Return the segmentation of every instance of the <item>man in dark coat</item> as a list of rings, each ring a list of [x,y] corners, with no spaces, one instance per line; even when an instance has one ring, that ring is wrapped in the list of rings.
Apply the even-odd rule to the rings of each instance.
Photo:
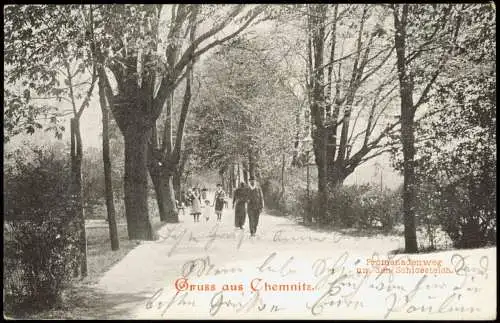
[[[234,194],[232,207],[235,209],[235,227],[240,229],[244,229],[243,228],[244,223],[245,225],[246,213],[247,194],[244,182],[240,183],[240,187],[235,190]]]
[[[255,236],[256,230],[258,225],[260,214],[264,206],[264,202],[262,190],[256,184],[255,178],[252,176],[249,180],[249,186],[247,191],[248,197],[248,204],[247,206],[250,225],[250,232],[252,237]]]

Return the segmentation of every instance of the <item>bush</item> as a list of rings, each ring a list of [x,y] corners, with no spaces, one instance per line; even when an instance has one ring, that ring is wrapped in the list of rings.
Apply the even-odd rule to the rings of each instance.
[[[328,200],[326,205],[319,198],[311,185],[310,197],[307,196],[306,179],[289,173],[284,195],[282,194],[280,182],[274,179],[268,179],[264,181],[262,187],[267,208],[278,210],[283,213],[297,217],[305,220],[308,215],[317,222],[326,225],[332,224],[339,227],[352,228],[378,228],[387,231],[392,230],[395,224],[401,222],[402,206],[401,190],[392,191],[388,189],[381,191],[379,187],[368,185],[359,185],[342,186],[328,191]],[[326,207],[327,211],[326,218],[319,219],[320,210]]]
[[[278,210],[281,214],[288,215],[299,218],[303,218],[305,216],[306,212],[308,197],[307,199],[306,180],[296,173],[299,169],[293,169],[287,173],[285,185],[285,192],[282,192],[281,182],[280,179],[272,178],[264,179],[261,185],[264,197],[266,208],[271,209]]]
[[[402,203],[400,191],[382,190],[375,186],[366,184],[364,185],[353,185],[337,187],[329,190],[328,195],[326,219],[315,219],[319,222],[326,224],[332,224],[339,227],[364,229],[373,228],[377,228],[389,231],[393,229],[393,226],[401,221],[401,209]],[[320,207],[325,207],[321,201],[316,196],[311,211],[316,215]]]
[[[496,187],[494,178],[485,178],[482,183],[475,183],[467,179],[457,185],[449,186],[444,190],[441,202],[441,209],[445,212],[440,212],[438,217],[439,221],[454,243],[455,247],[460,248],[472,248],[481,247],[491,244],[496,244]],[[486,184],[490,188],[485,188]]]
[[[352,185],[354,186],[343,186],[330,189],[328,193],[328,205],[327,218],[331,224],[332,220],[334,224],[343,227],[351,228],[355,226],[360,227],[366,227],[368,223],[368,212],[362,208],[361,197],[368,191],[369,187],[365,185],[359,186]]]
[[[277,181],[272,179],[267,179],[261,186],[263,192],[265,204],[267,208],[274,209],[282,211],[286,211],[285,203],[283,193],[281,188],[281,184]]]
[[[391,231],[394,227],[395,224],[402,222],[402,196],[400,190],[393,191],[386,189],[381,191],[376,187],[369,187],[367,192],[361,196],[361,207],[365,213],[363,218],[365,221],[360,224],[370,227],[379,227],[386,231]]]
[[[44,308],[53,305],[59,300],[62,290],[70,279],[77,251],[76,223],[73,214],[74,203],[69,193],[70,169],[61,151],[36,147],[25,150],[18,150],[10,156],[11,164],[4,172],[5,178],[4,184],[5,216],[9,233],[6,237],[6,244],[4,258],[5,269],[4,281],[5,305],[11,308],[16,305],[29,304],[30,308]]]
[[[496,243],[496,190],[494,177],[483,177],[480,181],[470,175],[452,184],[445,185],[429,184],[420,186],[417,208],[417,217],[418,223],[424,225],[432,247],[436,238],[438,230],[442,229],[449,236],[455,248],[474,248],[481,247]]]
[[[295,188],[295,190],[290,190],[286,191],[284,199],[285,203],[285,209],[287,214],[301,220],[298,221],[306,221],[307,216],[317,214],[314,208],[315,204],[313,194],[312,192],[310,199],[307,195],[307,190],[299,188]]]

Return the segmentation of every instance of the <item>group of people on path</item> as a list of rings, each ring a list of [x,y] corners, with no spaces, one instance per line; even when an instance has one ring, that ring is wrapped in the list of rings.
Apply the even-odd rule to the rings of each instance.
[[[210,217],[210,213],[209,206],[215,206],[215,213],[217,216],[217,222],[220,222],[222,219],[222,213],[225,203],[226,197],[221,184],[217,184],[217,189],[214,194],[214,199],[211,204],[207,194],[209,191],[205,188],[201,190],[197,187],[192,189],[187,192],[185,199],[191,208],[191,215],[193,215],[194,222],[200,222],[200,217],[202,213],[204,213],[206,221],[208,221]]]
[[[233,208],[235,211],[235,227],[242,230],[248,213],[250,232],[251,236],[255,236],[259,220],[260,214],[264,207],[264,200],[262,191],[256,183],[255,178],[250,177],[248,188],[243,181],[235,191],[233,199]],[[190,214],[193,215],[194,222],[200,222],[200,217],[203,212],[207,221],[209,221],[210,215],[210,207],[214,207],[218,222],[222,222],[222,213],[225,206],[227,206],[227,196],[225,192],[222,188],[222,184],[217,184],[217,188],[214,194],[213,202],[211,203],[207,196],[208,190],[205,188],[202,189],[196,188],[189,190],[184,198],[187,204],[191,206],[191,210]],[[184,212],[185,203],[181,203],[179,209]]]
[[[251,236],[255,236],[259,220],[260,215],[264,207],[264,200],[262,190],[256,184],[255,180],[252,176],[249,180],[249,184],[247,188],[244,182],[240,183],[239,188],[235,190],[233,200],[233,207],[235,210],[235,227],[242,229],[245,223],[246,216],[248,213],[250,232]]]

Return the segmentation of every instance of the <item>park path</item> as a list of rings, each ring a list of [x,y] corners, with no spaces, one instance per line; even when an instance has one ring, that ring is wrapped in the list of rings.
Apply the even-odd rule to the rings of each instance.
[[[144,319],[268,318],[273,319],[293,318],[346,319],[355,318],[366,319],[383,318],[389,312],[389,318],[425,318],[429,315],[419,307],[436,312],[447,295],[453,292],[453,286],[462,281],[462,276],[455,274],[445,276],[416,274],[394,275],[356,274],[356,268],[367,267],[367,259],[386,259],[389,252],[403,247],[403,238],[378,235],[366,237],[345,236],[339,233],[323,232],[300,226],[287,218],[262,213],[256,237],[250,238],[248,230],[248,219],[243,231],[234,228],[234,212],[225,208],[222,223],[217,223],[213,214],[207,223],[203,217],[198,224],[188,215],[180,215],[180,224],[165,224],[159,231],[160,240],[152,242],[142,242],[106,273],[95,287],[111,301],[106,313],[115,313],[109,318]],[[454,306],[474,306],[479,309],[472,313],[455,311],[434,314],[433,318],[490,318],[496,290],[496,248],[467,251],[461,252],[472,281],[464,283],[463,288],[479,288],[475,292],[462,293],[460,300],[453,300]],[[452,266],[452,251],[430,254],[414,255],[411,259],[443,261],[443,265]],[[396,305],[416,286],[423,289],[424,282],[430,286],[416,296],[413,303]],[[391,311],[387,300],[393,293],[396,300]],[[313,290],[302,291],[300,286],[312,285]],[[186,287],[186,281],[181,279],[184,273],[192,287]],[[225,287],[237,290],[220,292]],[[435,287],[444,281],[446,286]],[[252,286],[261,292],[252,291]],[[287,287],[295,291],[284,291]],[[488,259],[486,267],[484,257]]]

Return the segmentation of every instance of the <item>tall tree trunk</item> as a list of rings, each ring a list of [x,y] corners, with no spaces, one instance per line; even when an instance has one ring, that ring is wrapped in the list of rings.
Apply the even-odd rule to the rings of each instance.
[[[334,66],[333,62],[335,58],[336,41],[338,8],[338,4],[335,4],[334,11],[331,34],[330,50],[329,65],[327,69],[327,76],[328,84],[326,88],[326,119],[324,133],[324,137],[327,143],[326,150],[327,178],[328,183],[332,184],[334,182],[332,174],[335,166],[335,157],[337,140],[336,136],[337,130],[337,125],[339,110],[339,105],[336,104],[339,99],[340,92],[338,84],[335,84],[335,94],[334,98],[332,89],[334,82],[334,77],[333,79],[334,72],[333,68]]]
[[[415,208],[416,184],[414,161],[415,149],[414,145],[415,141],[414,134],[414,121],[412,116],[408,112],[404,112],[403,104],[405,105],[409,103],[402,103],[402,119],[401,128],[402,134],[403,156],[404,159],[403,164],[404,184],[403,193],[403,207],[405,231],[405,248],[407,253],[416,253],[418,249],[416,233]],[[411,96],[403,100],[405,101],[412,101]]]
[[[171,173],[171,175],[167,176],[164,185],[167,193],[165,197],[166,199],[165,204],[167,208],[167,218],[166,222],[169,223],[178,223],[179,221],[177,209],[176,204],[176,198],[174,186],[174,177]]]
[[[178,215],[175,200],[176,193],[175,184],[175,166],[169,164],[165,160],[165,156],[162,152],[165,147],[158,149],[157,147],[158,141],[156,128],[153,128],[151,139],[148,146],[148,168],[155,192],[159,213],[160,219],[162,222],[173,223],[178,223]],[[177,180],[180,186],[180,176]]]
[[[249,176],[255,178],[255,159],[251,150],[249,150],[248,153],[248,162],[249,168],[248,166],[249,172]]]
[[[337,159],[338,160],[332,161],[328,161],[333,163],[333,165],[329,165],[328,172],[327,176],[328,184],[331,188],[336,188],[342,186],[344,181],[347,176],[346,174],[347,172],[342,162]]]
[[[161,176],[159,182],[159,190],[157,194],[161,195],[161,198],[157,201],[162,203],[163,209],[160,214],[163,219],[161,220],[170,223],[178,223],[179,221],[178,214],[175,201],[175,197],[174,180],[174,176],[171,175]]]
[[[237,173],[237,165],[233,163],[232,165],[233,179],[233,188],[234,190],[238,188],[239,183],[238,182],[238,177],[239,175]]]
[[[260,165],[259,167],[260,159],[260,150],[255,150],[253,154],[253,158],[252,158],[254,165],[254,175],[257,180],[260,181],[262,177],[261,170]]]
[[[299,165],[299,159],[298,161],[299,155],[299,151],[301,135],[301,131],[300,130],[302,126],[301,124],[302,106],[303,105],[298,105],[296,111],[296,116],[295,120],[296,126],[297,131],[296,131],[294,143],[294,148],[291,165],[294,167]]]
[[[238,188],[241,182],[241,173],[240,166],[240,162],[238,162],[237,167],[238,176],[237,177],[238,185],[237,183]]]
[[[75,220],[78,224],[79,246],[79,268],[81,277],[86,277],[88,272],[87,267],[87,246],[84,214],[83,210],[82,189],[82,174],[81,170],[83,151],[79,123],[79,119],[73,117],[70,122],[71,144],[71,160],[72,182],[72,194],[75,200],[74,209]]]
[[[325,33],[326,5],[322,4],[316,5],[309,5],[310,11],[308,16],[309,26],[309,38],[311,41],[308,50],[309,63],[312,77],[310,82],[311,100],[310,107],[312,120],[314,125],[312,133],[315,157],[318,170],[318,195],[320,205],[327,205],[327,152],[327,143],[325,139],[325,126],[324,119],[325,105],[324,82],[324,69],[323,64]],[[326,208],[321,206],[318,210],[318,217],[320,221],[326,219]]]
[[[243,168],[242,172],[243,174],[243,179],[246,184],[248,184],[249,177],[248,164],[249,163],[244,162],[242,166]]]
[[[224,169],[221,168],[219,171],[220,182],[222,186],[223,189],[226,190],[225,179],[225,173]]]
[[[106,204],[108,220],[111,248],[114,251],[119,249],[119,242],[115,212],[113,193],[110,153],[109,128],[109,110],[107,106],[104,88],[103,80],[99,78],[99,97],[102,114],[103,132],[102,142],[103,146],[103,161],[104,171],[105,193]]]
[[[328,177],[326,161],[326,151],[325,138],[321,131],[315,131],[313,134],[313,141],[315,157],[317,167],[318,177],[318,192],[317,201],[318,205],[327,205],[328,199]],[[320,207],[316,209],[318,213],[316,215],[318,222],[323,223],[326,219],[326,207]]]
[[[186,177],[184,176],[185,170],[185,168],[186,164],[190,157],[191,153],[189,152],[184,151],[182,155],[182,156],[179,167],[178,168],[179,177],[180,181],[179,180],[180,191],[184,190],[183,189],[182,184],[184,183],[185,185],[185,180],[182,179]]]
[[[328,199],[328,192],[327,187],[328,187],[326,167],[325,166],[325,162],[323,158],[317,158],[316,160],[318,175],[318,205],[327,205]],[[317,217],[320,222],[326,220],[326,208],[322,207],[319,207]],[[319,153],[321,157],[324,153],[324,150],[320,148],[321,149]],[[319,142],[320,144],[324,141],[320,138]]]
[[[232,198],[232,194],[234,186],[234,164],[231,164],[229,168],[229,172],[228,189],[228,193]]]
[[[148,195],[147,166],[148,131],[146,131],[142,128],[131,126],[123,132],[125,145],[125,169],[124,182],[125,204],[129,239],[146,240],[154,240],[154,236],[152,226],[148,214],[148,204],[147,199]]]
[[[149,171],[155,192],[158,208],[160,220],[163,222],[166,222],[168,217],[167,214],[167,210],[166,199],[167,193],[165,180],[162,181],[161,171],[161,167],[157,166],[153,166],[149,165]]]
[[[283,154],[282,156],[282,160],[281,177],[281,188],[280,199],[284,199],[285,193],[285,165],[286,167],[285,160],[285,154]]]
[[[174,197],[178,197],[180,200],[181,184],[181,179],[182,173],[179,171],[175,171],[172,178],[173,183],[174,195],[175,193]]]
[[[173,223],[177,223],[179,222],[177,210],[175,203],[175,198],[174,179],[172,173],[169,169],[168,165],[163,164],[160,160],[150,153],[150,159],[148,163],[149,173],[152,181],[156,196],[160,219],[162,222]]]
[[[110,104],[110,109],[118,126],[123,136],[125,145],[124,186],[125,215],[127,219],[127,225],[128,235],[130,240],[155,240],[152,226],[148,212],[148,183],[147,179],[148,167],[148,142],[155,124],[156,116],[146,113],[145,110],[152,110],[151,104],[151,100],[146,100],[136,93],[142,93],[133,78],[123,84],[124,90],[122,95],[117,96],[112,93],[111,86],[105,72],[104,68],[99,68],[99,78],[105,79],[105,88],[106,96]]]
[[[165,126],[163,134],[162,147],[163,156],[167,156],[171,155],[173,147],[173,137],[172,139],[173,133],[172,120],[173,98],[174,92],[168,95],[166,102],[166,114],[167,116],[165,122]]]
[[[406,35],[408,12],[408,4],[403,5],[401,17],[398,17],[398,12],[394,11],[395,37],[395,44],[397,60],[397,65],[400,87],[401,109],[401,135],[403,150],[403,172],[404,176],[403,199],[405,250],[408,253],[416,253],[418,249],[416,233],[415,214],[416,178],[415,179],[414,158],[415,153],[414,122],[413,84],[406,68]]]

